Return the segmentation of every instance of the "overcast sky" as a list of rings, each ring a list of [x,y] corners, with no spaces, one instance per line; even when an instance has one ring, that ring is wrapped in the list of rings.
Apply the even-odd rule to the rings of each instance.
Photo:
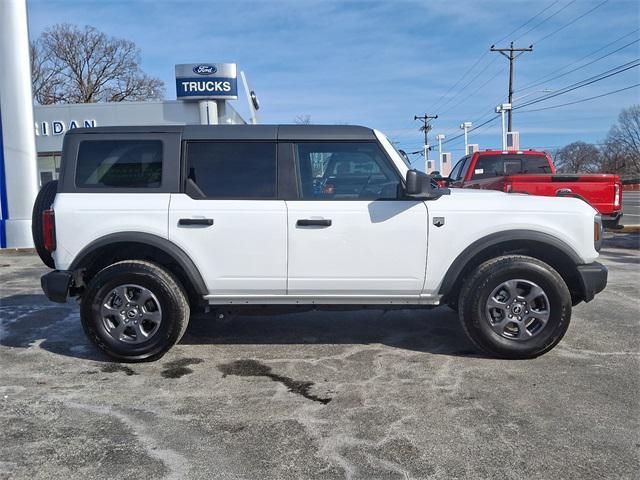
[[[439,114],[431,134],[444,133],[450,138],[460,133],[459,122],[472,120],[477,125],[492,117],[494,107],[506,99],[509,61],[488,49],[494,43],[504,46],[513,39],[518,47],[534,44],[534,52],[523,54],[515,63],[515,105],[543,95],[539,90],[556,90],[640,58],[639,36],[640,4],[637,0],[451,1],[262,1],[70,1],[28,0],[30,34],[33,39],[45,28],[60,22],[94,26],[107,34],[132,40],[142,49],[143,70],[164,80],[167,99],[175,99],[174,63],[235,62],[245,71],[262,104],[260,123],[292,123],[297,115],[310,115],[313,123],[344,123],[365,125],[381,129],[408,151],[419,150],[423,141],[414,114]],[[621,109],[638,102],[638,87],[601,98],[556,109],[514,114],[514,128],[521,132],[521,145],[527,148],[560,146],[576,140],[601,142]],[[536,109],[580,100],[640,83],[639,67],[526,108]],[[500,125],[498,120],[472,133],[469,140],[483,148],[500,146]],[[462,155],[461,139],[445,145],[455,159]],[[557,79],[549,79],[619,49],[614,53]],[[246,117],[245,99],[241,98],[233,104]],[[546,81],[523,91],[516,91],[541,79]]]

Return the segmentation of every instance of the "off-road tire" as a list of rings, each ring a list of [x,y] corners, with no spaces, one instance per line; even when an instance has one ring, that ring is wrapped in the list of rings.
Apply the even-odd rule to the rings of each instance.
[[[31,223],[33,241],[38,255],[45,265],[51,268],[55,268],[55,264],[53,259],[51,253],[44,248],[44,242],[42,228],[42,215],[44,211],[49,209],[53,203],[57,192],[58,180],[52,180],[44,185],[40,190],[35,200],[32,212],[32,225]]]
[[[459,297],[459,317],[465,332],[473,344],[481,351],[491,356],[510,359],[522,359],[533,358],[548,352],[562,339],[568,328],[571,316],[572,301],[567,285],[559,273],[546,263],[532,257],[517,255],[507,255],[490,260],[480,265],[465,281]],[[549,319],[539,334],[529,339],[519,341],[501,336],[492,329],[485,313],[486,302],[491,294],[501,283],[513,279],[529,280],[540,286],[549,299]]]
[[[184,288],[171,272],[156,264],[147,261],[127,260],[110,265],[99,272],[92,278],[81,298],[81,322],[86,335],[98,348],[109,356],[119,361],[128,362],[154,361],[160,358],[181,339],[187,327],[190,314],[190,308]],[[101,310],[105,298],[115,287],[126,284],[133,284],[142,286],[154,294],[161,306],[162,316],[157,332],[143,343],[131,345],[116,339],[109,334],[103,322]]]

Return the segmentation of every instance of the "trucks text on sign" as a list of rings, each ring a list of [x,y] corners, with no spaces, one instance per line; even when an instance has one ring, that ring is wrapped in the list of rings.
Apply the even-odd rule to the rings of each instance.
[[[208,98],[213,99],[237,99],[237,85],[236,64],[202,64],[181,64],[175,66],[176,76],[176,95],[178,99],[187,99],[191,98],[204,99]]]

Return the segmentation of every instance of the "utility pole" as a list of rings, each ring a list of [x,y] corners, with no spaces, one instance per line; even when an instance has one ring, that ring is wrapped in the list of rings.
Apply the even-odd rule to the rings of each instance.
[[[533,44],[526,48],[515,48],[512,41],[509,48],[495,48],[495,45],[492,45],[490,51],[494,52],[498,52],[506,58],[509,59],[509,80],[508,103],[512,105],[513,95],[513,86],[514,64],[514,60],[525,52],[531,52],[533,49]],[[508,110],[508,131],[512,131],[512,110]],[[515,52],[519,52],[516,55]]]
[[[419,120],[423,122],[423,126],[420,127],[420,131],[424,131],[424,148],[425,168],[425,172],[429,171],[428,170],[428,152],[429,148],[428,139],[428,133],[432,128],[429,122],[432,119],[437,119],[439,115],[430,116],[425,113],[424,116],[414,116],[414,120]]]

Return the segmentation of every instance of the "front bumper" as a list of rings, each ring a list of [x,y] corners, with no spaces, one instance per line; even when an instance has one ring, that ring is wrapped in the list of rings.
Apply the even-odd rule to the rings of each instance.
[[[55,270],[46,274],[41,277],[41,285],[45,294],[51,301],[59,303],[65,303],[69,294],[69,290],[72,284],[73,276],[73,272],[69,271]]]
[[[581,265],[577,267],[583,291],[584,302],[588,302],[593,299],[596,294],[602,291],[606,287],[608,275],[608,268],[599,262],[594,262],[589,264]]]

